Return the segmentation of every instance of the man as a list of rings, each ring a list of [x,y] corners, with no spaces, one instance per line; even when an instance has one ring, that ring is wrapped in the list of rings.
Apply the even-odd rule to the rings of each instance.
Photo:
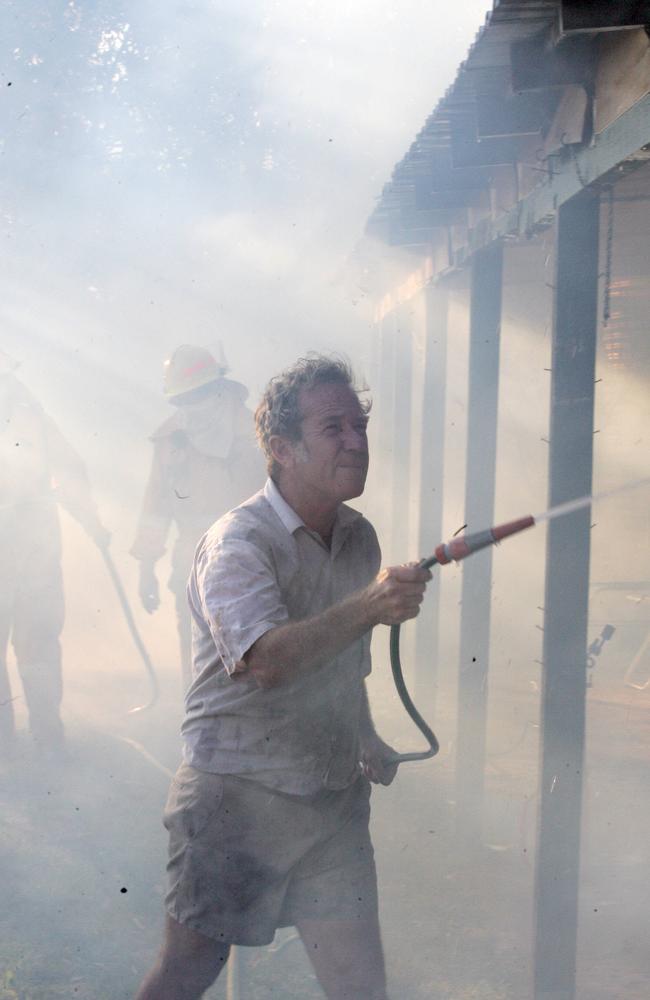
[[[99,520],[83,462],[26,387],[12,374],[18,364],[0,350],[0,647],[0,757],[10,755],[14,744],[14,715],[6,659],[6,647],[11,636],[28,711],[30,731],[38,749],[53,757],[64,750],[64,728],[59,714],[62,697],[62,674],[60,636],[64,620],[64,597],[61,567],[61,539],[57,503],[61,503],[100,545],[108,544],[108,533]]]
[[[256,414],[258,438],[266,454],[270,476],[263,490],[212,526],[197,549],[188,589],[193,621],[193,682],[186,696],[183,762],[172,785],[164,819],[170,833],[169,889],[165,940],[157,964],[140,989],[138,1000],[189,1000],[200,997],[224,967],[230,944],[261,945],[272,940],[276,927],[296,924],[326,996],[332,1000],[387,1000],[377,909],[376,879],[369,831],[369,780],[389,784],[395,774],[392,751],[375,733],[363,681],[370,669],[369,644],[373,625],[399,623],[417,615],[429,573],[412,565],[379,571],[380,551],[372,525],[343,502],[363,493],[368,466],[367,417],[346,364],[311,356],[271,381]]]
[[[189,684],[191,671],[191,628],[186,593],[186,586],[196,544],[215,518],[243,501],[262,485],[264,478],[263,462],[255,445],[253,415],[245,405],[247,391],[243,385],[224,377],[228,369],[223,356],[219,361],[205,348],[182,344],[165,363],[163,392],[176,411],[153,435],[154,454],[134,543],[130,553],[140,562],[139,594],[147,613],[154,613],[160,603],[155,564],[164,553],[167,536],[173,522],[177,532],[172,554],[172,570],[168,585],[175,597],[184,691]]]

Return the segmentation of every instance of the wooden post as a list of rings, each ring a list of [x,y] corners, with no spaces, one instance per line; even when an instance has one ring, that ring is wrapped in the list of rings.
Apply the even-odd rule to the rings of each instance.
[[[441,283],[425,286],[425,329],[422,398],[423,423],[420,439],[420,483],[418,513],[418,556],[423,557],[430,556],[442,538],[443,522],[443,489],[445,424],[448,297],[446,286]],[[415,661],[416,665],[415,693],[428,722],[435,708],[436,692],[440,585],[440,573],[434,570],[433,577],[428,586],[422,612],[417,620]]]
[[[394,399],[395,393],[394,375],[396,338],[394,313],[390,312],[381,319],[379,355],[380,363],[377,406],[373,406],[372,425],[375,429],[375,449],[371,455],[371,466],[375,487],[372,500],[373,520],[381,541],[383,553],[383,563],[387,563],[390,552],[390,543],[389,534],[392,524],[393,492],[391,482],[393,463],[394,419],[395,411]]]
[[[585,729],[586,666],[590,553],[590,508],[548,522],[545,602],[539,823],[536,865],[535,1000],[571,1000],[575,995],[575,970],[578,912],[581,807]],[[597,320],[599,198],[587,189],[561,206],[558,215],[551,390],[549,481],[549,507],[592,493],[594,385]]]
[[[472,262],[470,316],[470,336],[465,513],[468,532],[491,526],[494,514],[503,252],[501,244],[494,244],[475,255]],[[477,845],[481,839],[484,784],[485,748],[487,716],[491,589],[492,585],[492,547],[467,559],[463,565],[458,707],[456,776],[457,830],[459,842],[467,847]]]
[[[389,544],[392,562],[399,563],[409,560],[409,500],[412,427],[411,423],[412,405],[411,397],[412,379],[412,352],[413,348],[412,325],[410,303],[398,307],[395,314],[395,337],[393,397],[394,405],[392,452],[393,463],[392,496],[392,518]]]

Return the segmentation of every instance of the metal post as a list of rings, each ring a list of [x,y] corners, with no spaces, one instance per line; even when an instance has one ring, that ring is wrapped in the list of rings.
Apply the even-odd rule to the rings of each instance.
[[[535,1000],[572,1000],[575,994],[575,968],[577,935],[581,805],[585,726],[586,664],[590,546],[590,509],[549,522],[547,540],[540,794],[536,875]],[[594,386],[597,319],[599,199],[588,189],[565,203],[558,212],[551,392],[549,483],[549,506],[590,494],[592,486]]]
[[[493,523],[494,509],[503,253],[501,244],[494,244],[474,255],[471,276],[470,335],[465,516],[469,532]],[[492,549],[488,548],[463,564],[456,770],[457,830],[460,841],[466,846],[476,845],[481,838],[487,713],[491,591],[492,581]]]
[[[443,524],[443,492],[447,331],[448,307],[448,294],[445,284],[430,284],[425,289],[425,328],[422,413],[423,419],[420,441],[420,466],[421,472],[418,514],[418,556],[423,557],[430,555],[442,538]],[[431,713],[435,705],[437,668],[440,574],[435,572],[428,586],[423,613],[417,618],[415,659],[416,667],[416,698],[426,709],[425,714]]]

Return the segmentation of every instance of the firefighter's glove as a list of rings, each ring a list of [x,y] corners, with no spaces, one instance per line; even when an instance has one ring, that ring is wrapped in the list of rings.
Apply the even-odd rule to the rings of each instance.
[[[159,588],[158,581],[153,566],[141,562],[140,570],[139,587],[139,595],[143,608],[150,614],[156,611],[160,605]]]

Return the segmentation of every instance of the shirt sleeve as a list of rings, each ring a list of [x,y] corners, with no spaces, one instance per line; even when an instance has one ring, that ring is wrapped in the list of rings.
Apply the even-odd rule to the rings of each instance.
[[[259,544],[247,540],[222,538],[208,545],[197,562],[196,573],[196,588],[201,614],[209,628],[218,653],[228,673],[232,674],[236,664],[262,635],[271,629],[288,622],[289,615],[281,594],[271,557]]]

